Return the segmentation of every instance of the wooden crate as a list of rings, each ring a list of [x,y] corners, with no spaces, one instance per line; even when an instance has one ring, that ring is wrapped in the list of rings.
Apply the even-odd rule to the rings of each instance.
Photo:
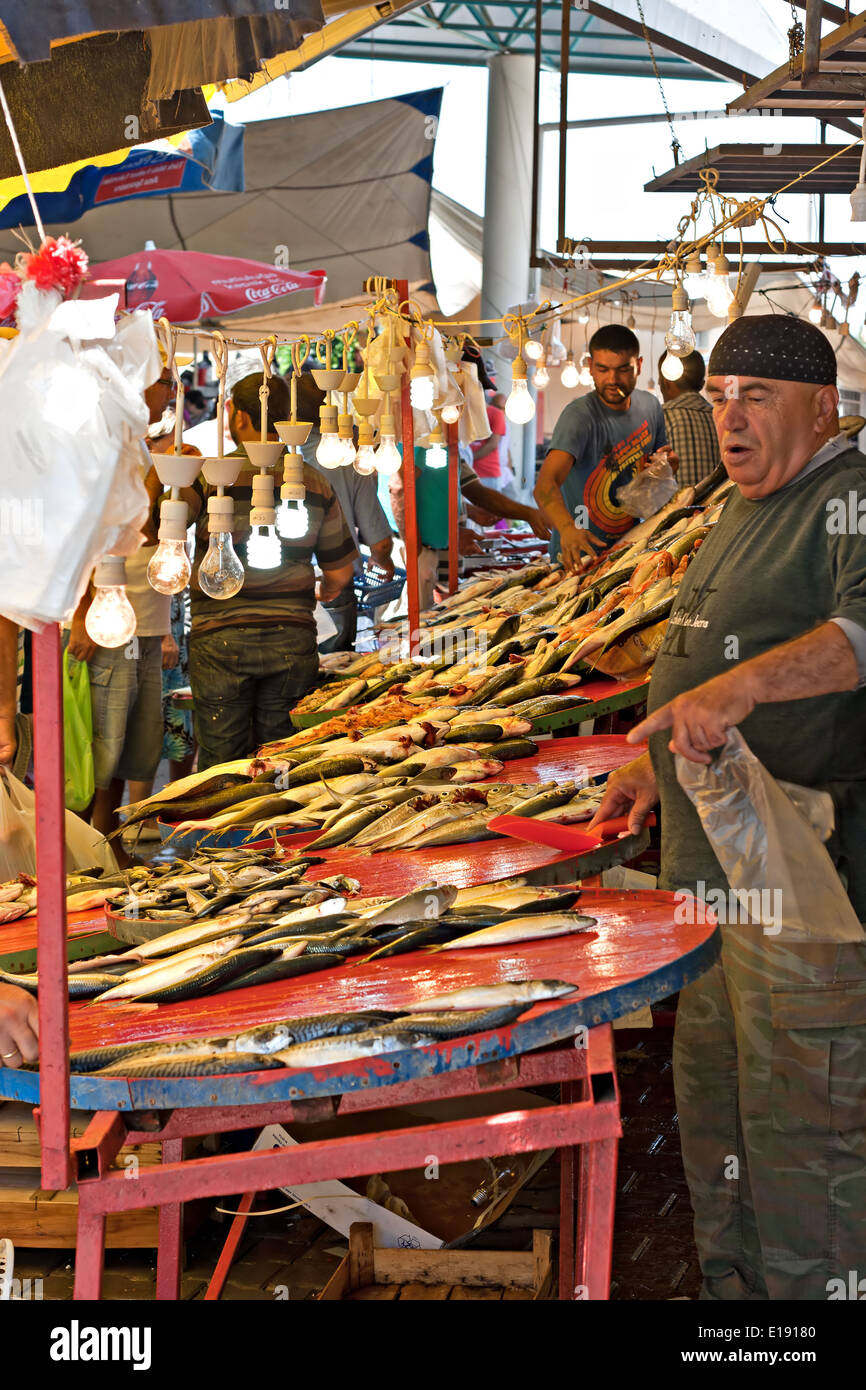
[[[481,1301],[540,1300],[550,1296],[553,1285],[552,1232],[534,1229],[532,1252],[452,1250],[381,1249],[374,1247],[372,1224],[356,1223],[350,1227],[349,1251],[318,1298],[324,1301],[354,1300]]]
[[[0,1102],[0,1170],[12,1168],[40,1168],[40,1138],[33,1117],[33,1106],[20,1102]],[[161,1146],[158,1142],[139,1145],[136,1149],[121,1149],[113,1166],[124,1167],[125,1155],[135,1152],[141,1166],[151,1166],[161,1161]],[[70,1138],[79,1138],[83,1135],[91,1118],[90,1111],[71,1110],[70,1115]]]

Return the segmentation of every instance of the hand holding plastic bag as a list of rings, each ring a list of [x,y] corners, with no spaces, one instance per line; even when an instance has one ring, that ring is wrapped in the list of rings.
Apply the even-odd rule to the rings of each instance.
[[[652,516],[670,501],[677,491],[678,485],[665,453],[657,451],[650,459],[645,468],[636,474],[633,480],[619,489],[616,498],[617,503],[630,515],[643,519]]]
[[[754,755],[737,729],[730,729],[721,755],[707,766],[676,756],[677,779],[694,805],[713,850],[744,913],[743,919],[761,923],[767,936],[783,941],[863,942],[864,932],[823,842],[832,832],[834,821],[833,802],[828,793],[775,780]]]
[[[19,873],[36,874],[35,794],[5,769],[0,774],[0,882],[15,878]],[[117,872],[117,863],[110,846],[100,832],[68,810],[65,816],[66,848],[66,872],[102,866],[107,872]]]

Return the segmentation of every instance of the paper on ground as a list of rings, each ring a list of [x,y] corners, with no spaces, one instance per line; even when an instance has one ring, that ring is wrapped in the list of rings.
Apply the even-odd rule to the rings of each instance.
[[[291,1199],[301,1202],[312,1214],[347,1237],[352,1223],[363,1222],[372,1223],[374,1247],[382,1248],[440,1249],[444,1242],[413,1223],[362,1196],[337,1179],[292,1187],[282,1186],[279,1190]],[[279,1124],[265,1126],[252,1147],[258,1150],[295,1146],[298,1142]]]

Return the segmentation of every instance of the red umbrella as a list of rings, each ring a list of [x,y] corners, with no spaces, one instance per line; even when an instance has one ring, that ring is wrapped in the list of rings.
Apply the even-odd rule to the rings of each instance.
[[[321,304],[327,274],[324,270],[296,271],[246,259],[179,250],[148,250],[91,266],[81,289],[82,298],[104,297],[109,287],[92,282],[117,282],[125,286],[125,307],[131,309],[148,308],[155,319],[165,316],[174,322],[192,323],[237,312],[304,289],[314,289],[314,303]]]

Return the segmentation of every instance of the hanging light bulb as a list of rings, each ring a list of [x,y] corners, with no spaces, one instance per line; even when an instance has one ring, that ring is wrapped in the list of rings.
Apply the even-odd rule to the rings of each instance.
[[[147,566],[147,581],[154,590],[164,595],[172,595],[182,592],[189,582],[191,575],[191,567],[186,548],[186,533],[188,513],[187,505],[183,500],[166,497],[161,504],[157,547]]]
[[[425,456],[425,463],[428,468],[435,469],[446,467],[448,462],[448,454],[441,428],[438,421],[429,435],[429,441]]]
[[[588,323],[590,319],[590,312],[585,308],[581,308],[577,314],[577,319],[579,323],[584,325]]]
[[[231,533],[234,511],[232,497],[214,493],[208,500],[208,523],[209,537],[208,550],[198,569],[198,582],[202,590],[208,597],[218,600],[225,600],[239,592],[244,582],[244,569],[234,549]]]
[[[373,446],[373,426],[369,419],[365,417],[361,422],[358,432],[358,445],[357,454],[353,462],[355,471],[362,476],[370,476],[376,472],[376,461]]]
[[[447,424],[455,424],[459,421],[462,411],[462,405],[458,403],[452,403],[443,406],[440,413],[442,421]]]
[[[523,351],[525,357],[531,361],[537,361],[543,356],[544,350],[543,344],[540,340],[529,337],[524,344]]]
[[[714,316],[720,318],[726,318],[734,296],[729,279],[730,265],[725,256],[722,254],[715,257],[712,274],[708,274],[706,291],[708,311]]]
[[[687,257],[682,285],[691,303],[706,295],[706,278],[701,257],[699,252],[695,251]]]
[[[672,294],[672,310],[670,324],[664,340],[667,351],[679,357],[688,356],[695,348],[696,340],[692,324],[688,298],[683,288],[679,285],[675,285]]]
[[[536,409],[535,403],[528,390],[526,366],[522,357],[518,356],[513,362],[512,371],[512,389],[506,401],[505,408],[505,414],[510,421],[517,424],[526,424],[534,418]]]
[[[669,352],[665,357],[661,366],[661,375],[671,382],[682,377],[684,370],[683,362],[682,358]]]
[[[816,325],[820,325],[822,321],[824,312],[823,308],[820,302],[816,299],[813,303],[808,312],[808,317],[811,322]]]
[[[251,533],[247,543],[247,563],[250,568],[271,569],[279,566],[282,556],[280,542],[276,529],[276,514],[274,506],[274,481],[271,473],[263,472],[252,476],[252,504],[250,514]]]
[[[418,343],[415,356],[415,361],[410,371],[410,400],[413,407],[420,410],[431,410],[435,396],[436,380],[433,369],[430,365],[429,349],[425,341]]]
[[[136,615],[127,596],[125,562],[123,556],[109,555],[103,557],[96,566],[94,572],[94,596],[85,618],[85,629],[92,640],[101,647],[114,648],[124,646],[136,632]]]
[[[577,368],[571,356],[570,355],[562,369],[560,378],[562,386],[568,389],[575,389],[579,383],[579,376]]]
[[[590,354],[586,352],[581,356],[580,369],[578,376],[578,384],[585,386],[593,386],[593,380],[590,369]]]
[[[402,465],[402,458],[396,444],[396,431],[395,418],[389,412],[380,418],[380,437],[378,446],[375,451],[375,461],[378,472],[384,476],[392,476],[399,472]]]
[[[298,539],[306,534],[309,523],[308,513],[305,504],[304,461],[302,455],[294,449],[285,454],[283,460],[283,480],[280,493],[281,503],[277,513],[276,524],[278,533],[283,539],[290,540]]]
[[[354,465],[356,450],[354,438],[353,421],[351,414],[343,413],[338,416],[338,435],[341,451],[340,466],[347,467]]]
[[[329,404],[323,404],[320,408],[320,440],[316,450],[316,460],[324,468],[336,468],[342,464],[343,456],[343,447],[337,431],[337,408]]]
[[[549,373],[544,356],[542,356],[537,365],[534,378],[534,384],[537,391],[545,391],[549,385],[550,379]]]

